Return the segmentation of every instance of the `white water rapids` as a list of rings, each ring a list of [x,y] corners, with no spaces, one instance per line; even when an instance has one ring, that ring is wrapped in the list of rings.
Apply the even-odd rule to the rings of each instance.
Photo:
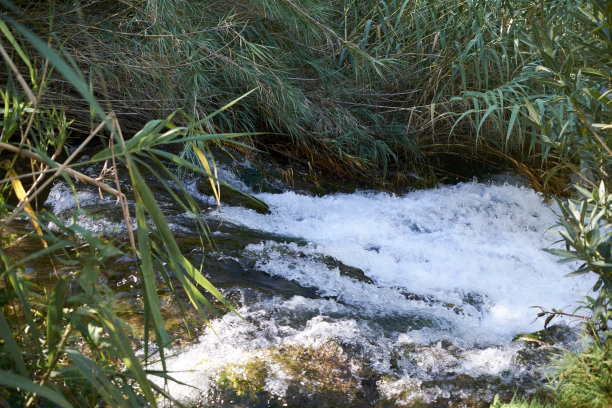
[[[515,335],[543,329],[543,319],[535,320],[538,307],[572,310],[592,285],[590,280],[563,277],[572,270],[541,249],[553,246],[559,236],[548,229],[556,223],[556,217],[539,195],[525,187],[510,185],[487,185],[474,182],[409,193],[401,197],[380,193],[335,194],[319,198],[291,192],[255,195],[270,205],[271,214],[263,215],[241,207],[222,206],[208,215],[211,219],[265,233],[274,238],[249,243],[237,261],[243,265],[247,259],[253,269],[311,290],[312,296],[241,292],[242,306],[238,311],[245,321],[231,312],[211,321],[216,334],[207,329],[197,343],[177,351],[167,362],[173,377],[198,389],[170,383],[169,394],[185,403],[206,406],[220,371],[229,364],[238,365],[257,357],[265,360],[268,350],[288,345],[320,348],[332,343],[378,373],[377,394],[399,405],[463,398],[468,391],[423,383],[434,379],[465,375],[475,378],[499,378],[510,383],[533,371],[533,367],[522,364],[518,356],[523,344],[511,341]],[[291,380],[279,365],[271,361],[264,390],[282,400]],[[217,239],[229,233],[220,231],[212,234]]]

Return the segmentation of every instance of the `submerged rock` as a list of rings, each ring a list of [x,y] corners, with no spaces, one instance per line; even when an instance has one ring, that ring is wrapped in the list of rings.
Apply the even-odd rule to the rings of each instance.
[[[251,209],[261,214],[270,214],[269,205],[253,196],[228,186],[221,184],[219,187],[221,202],[233,206],[239,206]],[[209,179],[204,178],[198,181],[197,184],[198,191],[207,195],[214,196],[213,190]]]
[[[367,371],[344,354],[341,348],[334,345],[319,347],[296,345],[284,345],[266,349],[261,356],[254,357],[245,363],[228,365],[218,375],[215,403],[230,406],[261,406],[272,407],[279,406],[302,407],[361,407],[371,406],[377,397],[368,385],[371,381],[361,378]]]

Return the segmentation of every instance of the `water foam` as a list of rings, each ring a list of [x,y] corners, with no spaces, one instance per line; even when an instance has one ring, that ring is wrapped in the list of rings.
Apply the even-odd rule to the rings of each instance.
[[[408,194],[402,197],[368,193],[311,197],[287,192],[283,194],[258,194],[259,198],[270,204],[272,215],[263,215],[237,207],[223,207],[216,215],[222,219],[258,230],[299,238],[312,243],[301,251],[332,257],[347,265],[361,269],[380,289],[399,288],[422,297],[430,296],[463,309],[473,306],[474,297],[479,298],[476,307],[484,307],[478,325],[482,334],[501,335],[508,339],[518,331],[532,331],[541,328],[541,323],[532,324],[535,313],[531,306],[538,305],[549,308],[573,305],[590,286],[591,281],[562,278],[571,270],[569,266],[558,264],[554,257],[541,250],[550,246],[558,238],[548,230],[556,221],[555,215],[541,197],[528,188],[506,185],[484,185],[473,182]],[[256,248],[269,259],[259,264],[266,272],[318,287],[322,295],[349,293],[341,285],[356,286],[340,279],[325,280],[319,267],[313,266],[309,255],[303,259],[266,249],[269,243]],[[391,296],[380,301],[379,306],[390,310],[403,307]]]
[[[201,388],[201,395],[182,385],[171,385],[171,394],[186,403],[195,403],[217,386],[217,374],[226,365],[266,358],[266,350],[289,344],[311,347],[326,347],[331,340],[381,375],[376,385],[380,395],[398,403],[434,402],[440,398],[468,398],[470,390],[435,384],[436,378],[452,378],[466,374],[478,382],[494,377],[508,383],[535,373],[516,358],[521,345],[509,341],[516,333],[542,329],[543,321],[533,322],[536,311],[529,306],[561,307],[575,303],[593,283],[587,279],[579,280],[562,277],[571,269],[540,249],[553,245],[557,237],[547,229],[557,221],[549,206],[533,191],[519,186],[468,183],[408,194],[402,197],[371,193],[314,197],[290,193],[256,195],[270,205],[271,215],[262,215],[243,208],[224,206],[212,214],[218,219],[278,236],[246,247],[242,257],[252,260],[255,268],[277,278],[293,281],[303,287],[314,288],[318,297],[264,295],[249,302],[243,299],[240,312],[247,324],[232,313],[212,321],[216,334],[207,330],[197,343],[179,352],[167,362],[176,379]],[[266,377],[265,390],[282,398],[290,380],[280,366]],[[484,385],[485,399],[497,392]]]

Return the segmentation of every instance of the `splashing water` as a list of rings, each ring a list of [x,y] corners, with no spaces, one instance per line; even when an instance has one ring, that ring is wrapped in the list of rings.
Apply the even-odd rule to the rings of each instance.
[[[303,398],[320,398],[314,406],[369,406],[382,401],[393,406],[451,404],[478,405],[491,400],[496,392],[513,392],[516,386],[535,386],[543,374],[522,357],[526,346],[511,340],[517,334],[543,329],[543,321],[535,321],[534,305],[550,308],[574,307],[593,282],[563,277],[572,270],[541,249],[552,246],[557,238],[549,229],[557,219],[541,197],[528,188],[509,185],[486,185],[472,182],[395,196],[381,193],[357,193],[315,197],[287,192],[280,194],[256,194],[270,206],[271,214],[265,216],[244,208],[225,206],[208,214],[210,223],[222,225],[212,234],[215,239],[229,239],[233,236],[248,237],[218,257],[238,263],[240,288],[229,289],[240,298],[239,316],[229,313],[212,321],[215,333],[207,329],[196,344],[179,350],[167,362],[173,377],[198,389],[170,383],[169,394],[185,403],[198,406],[254,406],[258,404],[303,406]],[[189,228],[190,216],[177,217],[177,229]],[[336,392],[345,395],[344,403],[328,398]],[[191,188],[193,194],[205,204],[211,200]],[[221,271],[207,270],[213,283]],[[338,382],[320,380],[339,375]],[[295,368],[296,360],[303,369],[301,374]],[[243,283],[267,280],[265,284]],[[349,384],[352,392],[339,386]]]

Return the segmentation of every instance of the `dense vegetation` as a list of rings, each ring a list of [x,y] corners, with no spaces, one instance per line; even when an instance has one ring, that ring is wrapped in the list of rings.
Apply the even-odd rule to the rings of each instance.
[[[242,139],[233,148],[257,147],[260,160],[373,182],[404,181],[413,173],[436,180],[468,167],[504,160],[529,178],[536,189],[572,197],[560,203],[560,228],[568,249],[553,251],[563,259],[581,263],[575,274],[596,273],[599,279],[594,288],[595,297],[585,299],[586,333],[593,341],[580,357],[568,353],[560,365],[556,382],[560,406],[610,406],[610,387],[612,296],[612,96],[612,4],[602,0],[531,1],[527,0],[446,0],[332,1],[250,0],[241,2],[169,0],[100,1],[75,2],[2,2],[0,49],[5,69],[0,72],[2,108],[0,153],[4,170],[1,201],[6,227],[19,211],[25,210],[44,246],[36,253],[17,261],[1,250],[3,288],[0,300],[0,382],[7,391],[1,398],[16,405],[31,405],[46,399],[62,406],[90,406],[100,399],[112,406],[129,405],[128,395],[151,405],[164,390],[148,381],[146,374],[168,377],[165,373],[147,371],[149,361],[162,358],[169,341],[156,297],[154,270],[171,270],[194,307],[203,311],[221,296],[181,253],[150,190],[141,175],[143,171],[159,175],[161,184],[180,183],[168,166],[171,162],[206,175],[212,171],[202,152],[208,143]],[[35,198],[56,177],[85,180],[124,202],[126,226],[137,223],[137,235],[114,244],[88,231],[64,224],[48,212],[35,210]],[[106,261],[120,254],[139,258],[146,320],[142,337],[113,311],[109,287],[94,284]],[[34,258],[51,259],[51,268],[67,268],[78,276],[78,292],[58,273],[48,294],[31,285],[20,271]],[[128,170],[132,183],[135,219],[131,221],[125,196],[111,177],[109,183],[84,177],[79,168],[97,161]],[[99,136],[107,146],[89,161],[72,164],[81,149]],[[176,202],[197,217],[198,209],[186,192]],[[134,356],[133,344],[144,345],[144,359]],[[21,238],[3,233],[3,247]],[[177,290],[167,271],[162,282]],[[16,210],[10,204],[11,193],[21,201]],[[198,288],[207,289],[214,297],[203,297]],[[157,349],[149,349],[149,338],[155,338]],[[550,319],[562,312],[542,311]],[[232,102],[252,90],[238,104]]]
[[[370,170],[398,169],[398,173],[413,172],[428,175],[429,165],[440,171],[451,168],[452,157],[463,160],[476,154],[479,162],[508,156],[521,162],[532,162],[547,151],[537,141],[533,128],[519,119],[527,113],[525,98],[543,112],[555,97],[555,90],[534,81],[541,58],[525,40],[525,35],[543,22],[571,26],[579,23],[571,13],[582,1],[557,1],[545,3],[492,0],[475,3],[463,0],[443,1],[328,1],[252,0],[235,4],[216,1],[167,0],[151,2],[86,2],[76,9],[70,1],[45,8],[36,3],[24,8],[31,17],[28,23],[44,36],[52,31],[58,44],[75,61],[96,97],[112,107],[124,129],[133,133],[147,120],[165,116],[181,108],[198,119],[252,89],[258,89],[243,103],[206,124],[210,132],[264,131],[268,134],[253,138],[252,143],[271,154],[318,169],[376,178]],[[75,124],[87,129],[90,124],[88,104],[58,81],[46,95],[52,101],[72,108]],[[569,106],[559,105],[547,114],[561,121]]]

